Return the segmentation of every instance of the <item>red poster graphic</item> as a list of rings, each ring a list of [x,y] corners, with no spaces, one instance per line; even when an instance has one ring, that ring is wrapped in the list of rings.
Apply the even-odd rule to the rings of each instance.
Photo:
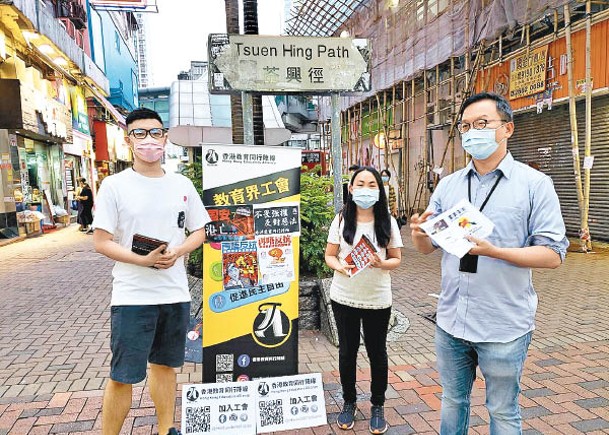
[[[350,253],[345,258],[346,263],[355,267],[350,270],[350,276],[353,277],[371,264],[372,260],[372,255],[378,251],[366,235],[362,235],[361,239],[354,247]]]
[[[246,288],[258,285],[258,265],[256,247],[256,241],[246,241],[244,242],[234,242],[222,243],[223,284],[224,290],[239,288]]]

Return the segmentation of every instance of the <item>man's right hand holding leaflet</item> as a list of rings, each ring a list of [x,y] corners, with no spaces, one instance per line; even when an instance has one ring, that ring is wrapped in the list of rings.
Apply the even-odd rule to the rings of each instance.
[[[412,215],[410,219],[411,236],[414,245],[417,250],[422,253],[427,254],[432,252],[436,249],[433,245],[429,236],[420,228],[420,224],[425,222],[435,213],[432,211],[425,211],[422,215],[416,214]]]

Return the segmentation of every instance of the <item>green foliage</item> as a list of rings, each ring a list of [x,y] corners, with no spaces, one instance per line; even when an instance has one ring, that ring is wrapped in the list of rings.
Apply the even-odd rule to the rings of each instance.
[[[301,173],[301,212],[300,263],[300,273],[304,275],[314,275],[320,278],[330,276],[330,270],[325,263],[324,254],[327,242],[327,237],[330,224],[334,216],[332,188],[333,184],[332,179],[326,176],[317,176],[313,170]]]
[[[197,191],[202,199],[203,195],[202,174],[202,165],[200,160],[196,160],[187,164],[182,168],[181,173],[192,181]],[[190,253],[188,259],[188,264],[202,265],[203,251],[202,247],[200,247]]]
[[[197,161],[188,163],[182,168],[181,173],[192,181],[202,199],[203,194],[202,177],[202,164],[198,159]]]

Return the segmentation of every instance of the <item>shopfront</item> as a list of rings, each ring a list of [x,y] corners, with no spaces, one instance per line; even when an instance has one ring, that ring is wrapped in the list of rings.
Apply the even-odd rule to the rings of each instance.
[[[40,234],[45,227],[55,226],[58,209],[66,210],[67,200],[67,189],[64,180],[64,154],[61,143],[72,142],[72,122],[62,81],[52,82],[42,78],[40,72],[32,68],[24,69],[20,79],[0,79],[0,93],[5,101],[10,101],[10,110],[0,110],[0,146],[2,195],[3,201],[0,207],[0,237],[7,239],[19,236]]]
[[[97,190],[104,178],[115,173],[119,172],[129,165],[131,159],[128,148],[124,141],[125,130],[117,125],[100,121],[94,121],[96,166],[97,178],[95,181],[95,187]]]

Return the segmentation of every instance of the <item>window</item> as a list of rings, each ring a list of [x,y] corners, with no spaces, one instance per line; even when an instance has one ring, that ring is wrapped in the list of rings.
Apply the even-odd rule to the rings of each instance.
[[[120,49],[120,36],[118,32],[118,31],[115,30],[115,46],[116,50],[120,55],[121,50]]]
[[[425,14],[426,0],[417,0],[416,3],[416,20],[417,24],[425,24]]]
[[[134,107],[138,107],[138,79],[137,74],[135,70],[132,70],[132,91]]]

